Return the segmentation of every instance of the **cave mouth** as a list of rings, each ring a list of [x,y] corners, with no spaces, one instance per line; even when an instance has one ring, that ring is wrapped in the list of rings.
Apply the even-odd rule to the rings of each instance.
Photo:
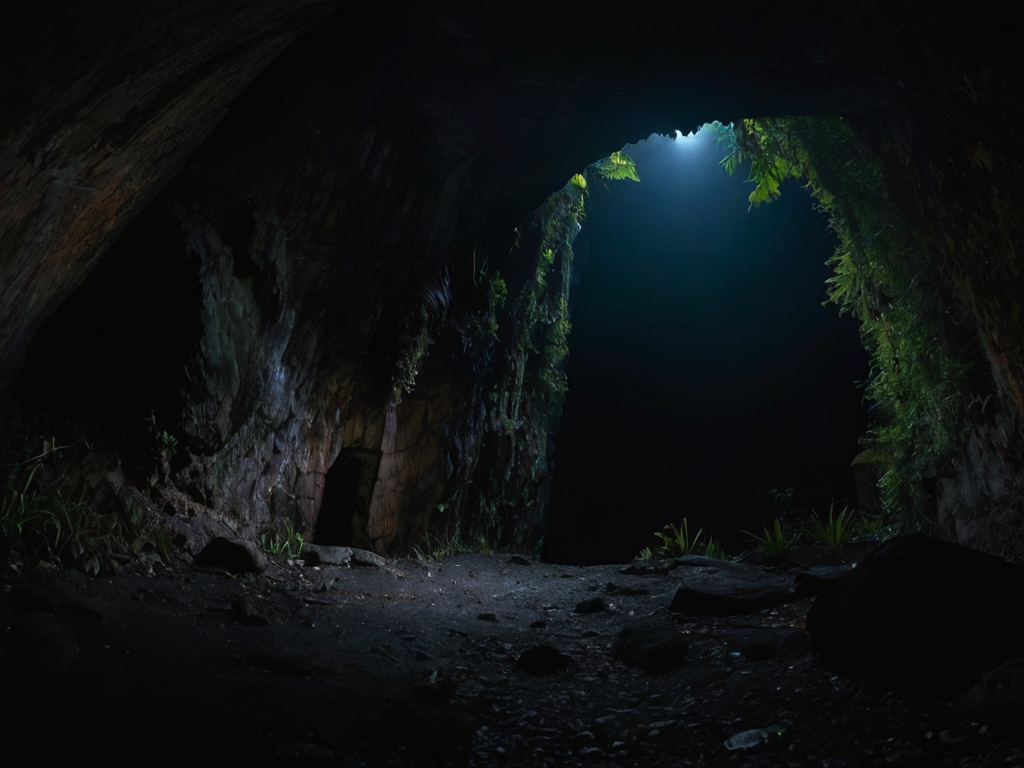
[[[719,165],[726,152],[711,125],[689,134],[655,135],[623,149],[636,163],[640,184],[591,185],[586,222],[576,247],[581,267],[573,298],[571,351],[566,364],[568,387],[556,448],[554,480],[544,545],[544,560],[578,565],[630,561],[642,548],[658,544],[652,533],[685,518],[736,554],[750,545],[744,530],[758,530],[780,512],[768,492],[793,488],[797,507],[826,512],[832,500],[857,506],[856,479],[851,465],[867,423],[860,383],[868,377],[868,363],[855,320],[822,303],[836,240],[807,190],[791,179],[773,204],[750,208],[746,166],[730,178]]]
[[[52,434],[59,443],[75,437],[88,447],[117,446],[128,460],[138,459],[139,466],[150,463],[161,435],[181,435],[182,390],[187,386],[186,365],[200,337],[202,300],[197,260],[188,255],[180,220],[160,200],[150,205],[125,228],[94,269],[45,322],[29,346],[22,365],[9,390],[29,422],[21,425],[30,439],[38,433]]]

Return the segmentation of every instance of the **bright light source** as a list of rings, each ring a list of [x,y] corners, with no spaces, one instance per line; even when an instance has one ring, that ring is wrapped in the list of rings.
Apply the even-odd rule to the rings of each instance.
[[[696,144],[691,140],[697,135],[692,131],[684,135],[680,129],[676,129],[674,138],[675,144],[683,146],[693,146]]]

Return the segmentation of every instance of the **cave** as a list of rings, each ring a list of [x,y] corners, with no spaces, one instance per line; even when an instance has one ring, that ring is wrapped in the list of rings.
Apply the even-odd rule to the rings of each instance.
[[[623,149],[635,162],[641,183],[593,188],[576,246],[580,264],[572,290],[572,337],[565,369],[569,384],[555,448],[553,485],[544,550],[545,560],[586,564],[625,561],[652,543],[652,532],[683,518],[731,551],[744,549],[744,530],[758,530],[777,513],[767,495],[771,489],[799,489],[794,506],[827,510],[834,499],[864,508],[872,499],[858,500],[853,461],[867,420],[862,385],[869,372],[855,320],[823,304],[829,269],[825,263],[838,245],[809,192],[792,179],[774,204],[748,211],[746,173],[728,176],[720,165],[725,153],[711,125],[688,137],[651,137]]]
[[[774,764],[787,752],[796,764],[1009,764],[1021,757],[1019,704],[973,704],[974,686],[1018,691],[1024,619],[1013,597],[1024,582],[1024,274],[1021,269],[1020,55],[1012,25],[990,14],[876,2],[805,12],[750,3],[669,10],[641,3],[608,15],[586,5],[523,4],[485,10],[464,2],[355,6],[335,0],[184,0],[178,4],[50,0],[0,9],[0,450],[4,719],[48,754],[165,754],[193,763],[264,757],[361,765],[538,764]],[[632,455],[604,466],[578,452],[598,479],[569,481],[573,450],[598,449],[598,435],[629,435],[627,412],[584,407],[587,366],[623,367],[607,327],[588,338],[585,323],[604,311],[594,297],[614,209],[647,139],[668,141],[712,120],[731,144],[724,169],[750,176],[748,217],[810,202],[824,240],[818,301],[860,342],[861,391],[820,395],[822,430],[849,433],[844,458],[829,470],[816,442],[791,439],[815,459],[796,480],[742,474],[755,489],[721,531],[695,510],[726,502],[687,489],[685,472]],[[846,549],[827,546],[826,504],[875,522],[873,532]],[[817,521],[825,547],[800,564],[768,546]],[[597,481],[643,471],[654,491],[631,508]],[[721,537],[735,561],[666,537],[666,522]],[[702,593],[755,575],[757,588],[715,603]],[[736,452],[750,434],[719,426],[719,452]],[[666,553],[626,562],[644,542],[660,532]],[[697,476],[706,450],[673,455]],[[598,524],[580,512],[588,498],[604,509]],[[840,354],[831,336],[807,360]],[[719,295],[741,304],[740,279]],[[650,640],[654,656],[632,655]]]

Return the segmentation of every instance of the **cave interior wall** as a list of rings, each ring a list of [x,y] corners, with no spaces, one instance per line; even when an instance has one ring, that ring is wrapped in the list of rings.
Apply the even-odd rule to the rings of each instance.
[[[454,2],[378,17],[323,1],[291,5],[266,1],[211,10],[198,3],[174,13],[155,7],[134,17],[83,12],[73,22],[111,44],[48,64],[29,58],[30,46],[11,47],[1,70],[9,104],[0,133],[0,274],[4,312],[0,374],[8,387],[7,423],[92,435],[108,457],[156,508],[188,515],[203,507],[254,539],[286,519],[301,529],[387,552],[442,539],[529,551],[540,541],[551,470],[551,421],[528,393],[510,419],[509,394],[522,393],[524,364],[511,344],[518,296],[538,269],[539,248],[517,227],[573,174],[628,142],[713,120],[775,114],[842,114],[881,162],[894,201],[948,259],[948,271],[975,319],[996,398],[983,416],[967,420],[963,454],[937,480],[937,519],[946,535],[1019,559],[1024,553],[1019,483],[1024,409],[1024,305],[1021,301],[1019,101],[1012,95],[1017,52],[999,31],[974,19],[920,16],[899,5],[865,5],[837,19],[742,9],[726,29],[718,15],[697,11],[683,30],[640,8],[627,19],[598,18],[567,7],[488,17]],[[135,317],[114,322],[146,331],[143,340],[98,323],[97,305],[141,296]],[[37,21],[25,27],[53,49],[69,30]],[[78,350],[118,349],[112,358],[77,359],[64,348],[76,328]],[[495,295],[499,275],[509,294],[504,304]],[[317,519],[327,493],[332,521]],[[83,284],[104,252],[105,265]],[[13,436],[5,450],[23,455]]]

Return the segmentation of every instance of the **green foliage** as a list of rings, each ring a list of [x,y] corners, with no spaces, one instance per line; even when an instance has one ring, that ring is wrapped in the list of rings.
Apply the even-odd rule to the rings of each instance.
[[[737,126],[722,126],[718,123],[719,141],[726,144],[728,153],[721,163],[729,175],[733,175],[743,162],[749,161],[751,165],[747,182],[754,183],[755,187],[748,199],[752,208],[780,197],[780,184],[788,178],[801,178],[806,172],[787,142],[787,134],[771,130],[765,121],[745,119]]]
[[[165,430],[157,434],[157,446],[160,453],[168,459],[172,458],[176,455],[178,448],[178,439]]]
[[[797,541],[798,535],[791,535],[786,532],[780,519],[776,518],[771,528],[766,527],[760,535],[748,531],[744,531],[752,540],[756,542],[764,555],[775,557],[784,557],[790,551]]]
[[[834,516],[834,501],[830,508],[827,521],[823,521],[819,515],[815,514],[809,519],[808,535],[822,543],[829,550],[837,553],[850,538],[851,534],[849,512],[845,506],[838,516]]]
[[[684,517],[679,528],[670,524],[664,527],[664,532],[656,532],[655,536],[664,543],[658,548],[659,552],[667,556],[674,557],[698,553],[703,530],[699,529],[696,534],[691,537],[688,528],[688,520]]]
[[[53,561],[77,566],[92,575],[115,568],[141,550],[154,530],[142,521],[127,520],[114,512],[103,514],[93,508],[82,490],[75,488],[67,478],[44,464],[44,460],[49,461],[54,452],[45,452],[41,457],[9,468],[5,483],[6,490],[0,508],[0,539],[10,542],[20,538],[29,550]]]
[[[646,547],[639,552],[636,559],[643,560],[648,560],[652,559],[654,555],[650,547]]]
[[[456,523],[452,530],[437,534],[427,533],[424,537],[423,547],[415,546],[411,547],[416,559],[429,562],[437,561],[461,554],[493,553],[493,548],[481,533],[474,539],[463,532],[460,524]]]
[[[709,538],[700,549],[700,554],[710,558],[723,560],[728,558],[719,541],[713,538]]]
[[[296,530],[291,520],[285,519],[280,530],[269,536],[265,533],[261,537],[261,543],[263,550],[271,554],[289,559],[294,559],[301,556],[304,546],[304,539],[301,533]]]
[[[826,213],[840,243],[829,263],[834,272],[827,282],[828,300],[858,318],[865,347],[871,355],[871,371],[865,393],[874,403],[869,433],[862,442],[866,450],[854,462],[875,472],[886,517],[911,526],[924,519],[930,506],[927,488],[949,462],[966,430],[973,372],[980,369],[976,340],[967,311],[943,269],[943,255],[926,247],[929,238],[909,226],[891,200],[876,158],[856,139],[844,119],[837,117],[793,117],[745,120],[737,127],[719,127],[720,137],[729,150],[722,166],[733,173],[745,159],[751,161],[750,181],[758,184],[751,196],[751,206],[777,198],[780,181],[790,177],[804,180]],[[984,397],[976,391],[991,384],[975,384],[974,397]]]
[[[571,183],[580,189],[585,190],[587,186],[586,178],[581,174],[575,174],[571,179]]]
[[[610,180],[631,180],[639,182],[640,178],[637,174],[634,161],[626,154],[620,151],[613,153],[607,157],[594,163],[590,166],[599,178]]]
[[[26,476],[22,477],[20,473],[11,471],[7,479],[7,488],[0,507],[0,540],[13,540],[18,538],[28,526],[38,519],[39,513],[35,506],[34,499],[30,492],[38,465],[31,467]]]

